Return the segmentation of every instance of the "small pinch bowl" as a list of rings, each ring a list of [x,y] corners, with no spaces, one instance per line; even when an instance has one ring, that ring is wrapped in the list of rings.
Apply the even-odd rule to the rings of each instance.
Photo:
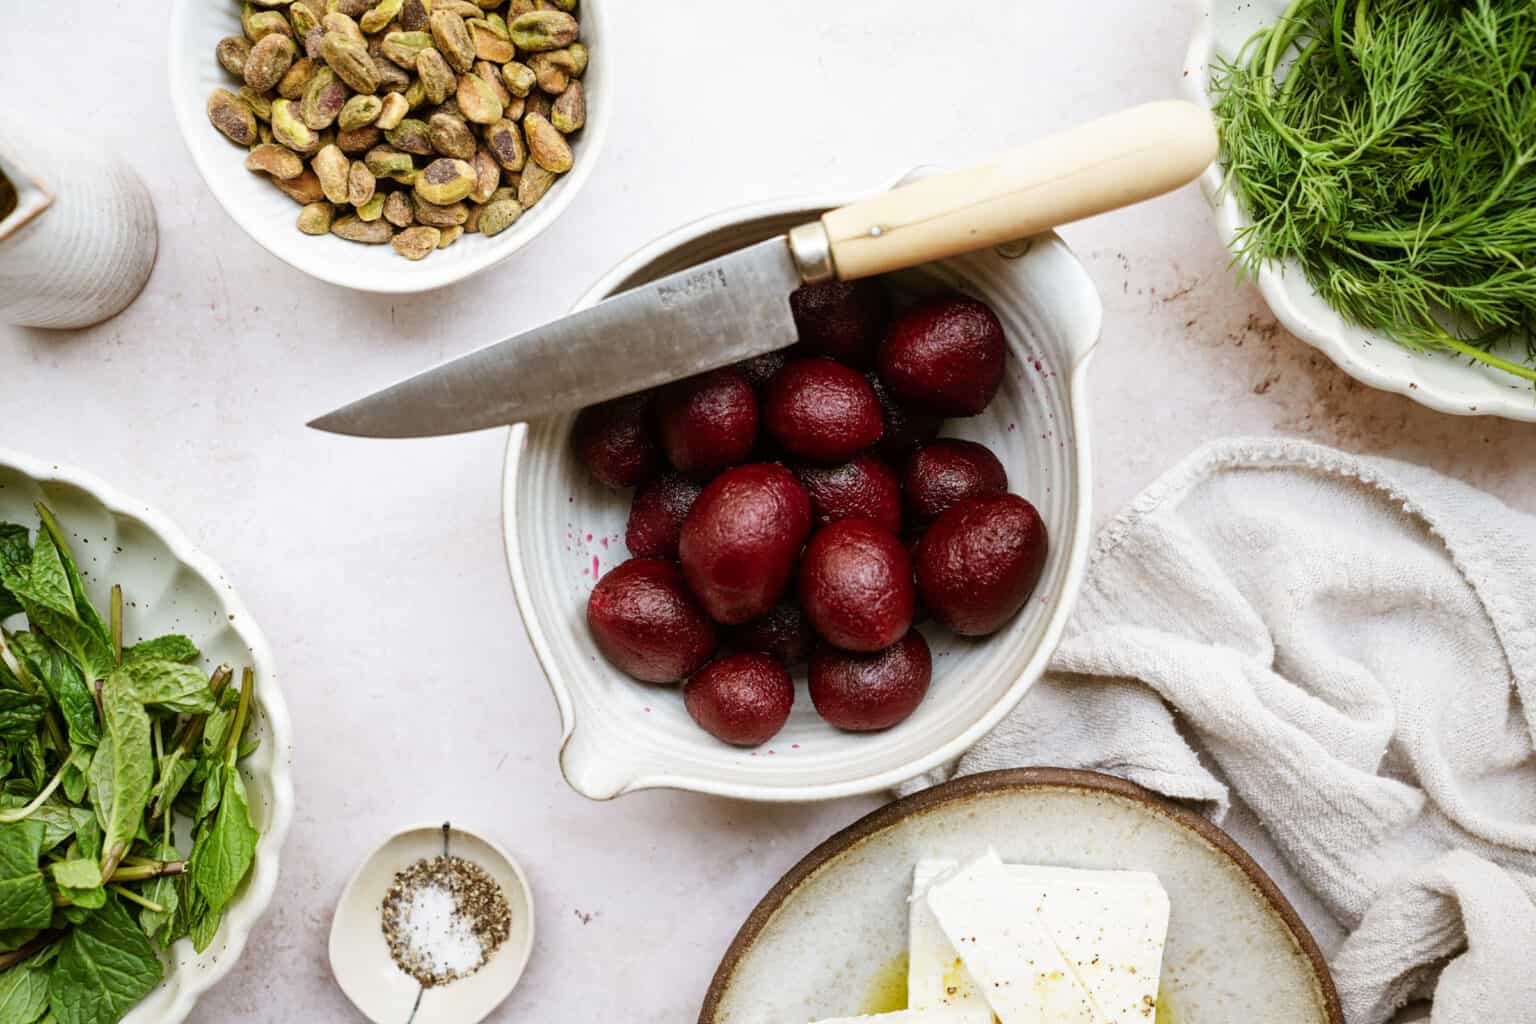
[[[613,93],[606,0],[583,0],[575,14],[593,58],[582,79],[590,109],[586,126],[570,139],[575,157],[573,168],[554,183],[548,193],[513,225],[494,238],[467,234],[452,246],[415,263],[396,254],[390,245],[355,244],[332,235],[313,237],[300,233],[294,224],[301,208],[262,176],[244,169],[245,152],[222,136],[209,122],[204,108],[212,90],[221,87],[235,91],[237,85],[214,58],[216,43],[225,36],[241,34],[239,0],[172,0],[169,49],[169,90],[178,126],[199,173],[228,215],[263,248],[302,273],[341,287],[379,294],[409,294],[450,286],[500,263],[534,240],[566,210],[594,171],[607,138]]]
[[[200,955],[185,938],[168,951],[165,980],[126,1015],[122,1024],[179,1024],[187,1018],[198,998],[233,969],[256,923],[271,902],[278,876],[280,853],[292,819],[294,804],[291,726],[270,647],[224,574],[165,517],[89,474],[0,448],[0,519],[36,528],[35,502],[43,501],[56,513],[97,607],[106,608],[112,583],[121,583],[129,606],[125,623],[130,640],[173,632],[185,633],[202,650],[204,668],[222,663],[255,668],[258,749],[241,764],[251,800],[252,816],[261,833],[251,875],[228,908],[212,944]],[[187,837],[178,835],[183,850]]]
[[[1436,411],[1457,415],[1490,415],[1518,421],[1536,421],[1536,398],[1530,384],[1501,371],[1447,353],[1414,352],[1381,333],[1348,322],[1316,293],[1298,265],[1269,261],[1256,274],[1256,285],[1274,315],[1292,334],[1321,351],[1345,373],[1371,387],[1400,394]],[[1289,6],[1286,0],[1206,0],[1184,62],[1183,88],[1187,98],[1205,108],[1212,107],[1211,67],[1218,57],[1232,57],[1262,26],[1279,21]],[[1222,241],[1232,249],[1237,232],[1251,222],[1233,193],[1224,187],[1227,172],[1218,160],[1200,177],[1200,187],[1211,205]],[[1522,355],[1517,342],[1498,353],[1518,363]]]
[[[937,263],[887,278],[905,296],[962,291],[988,301],[1004,324],[1011,355],[1000,395],[982,416],[947,421],[944,434],[986,442],[1006,464],[1012,489],[1038,506],[1050,532],[1050,553],[1041,580],[1025,609],[997,634],[977,642],[924,626],[935,656],[929,697],[908,720],[882,734],[841,733],[817,717],[800,678],[795,708],[782,733],[755,752],[726,746],[699,729],[684,708],[680,687],[653,686],[633,681],[604,660],[588,633],[584,610],[595,579],[627,558],[623,537],[631,495],[607,490],[589,478],[572,451],[573,414],[513,427],[504,475],[503,518],[508,561],[522,618],[560,710],[563,731],[560,761],[565,780],[580,794],[601,800],[644,789],[673,788],[749,800],[796,802],[832,799],[889,788],[957,756],[998,723],[1039,677],[1056,645],[1081,585],[1090,533],[1090,454],[1085,374],[1103,317],[1100,299],[1084,270],[1060,239],[1050,234]],[[629,257],[597,283],[577,304],[581,309],[615,293],[788,230],[850,200],[845,196],[789,199],[726,212],[679,229]]]

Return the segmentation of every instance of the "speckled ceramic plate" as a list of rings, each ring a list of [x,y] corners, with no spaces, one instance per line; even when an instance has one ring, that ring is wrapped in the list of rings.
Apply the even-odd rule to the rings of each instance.
[[[1343,1024],[1342,1011],[1322,955],[1300,919],[1270,879],[1229,837],[1207,821],[1128,782],[1094,773],[1052,769],[1019,769],[969,776],[879,809],[818,847],[777,884],[747,919],[718,969],[700,1014],[700,1024],[790,1024],[904,1006],[908,903],[913,864],[923,856],[963,858],[994,846],[1006,861],[1100,869],[1130,869],[1156,872],[1168,892],[1172,907],[1158,1024]]]

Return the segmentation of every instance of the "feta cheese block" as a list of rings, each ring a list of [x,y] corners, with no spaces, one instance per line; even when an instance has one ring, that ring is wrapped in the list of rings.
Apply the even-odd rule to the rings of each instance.
[[[1103,871],[1024,865],[1004,865],[1009,887],[1026,899],[1094,1005],[1096,1024],[1142,1024],[1154,1017],[1169,916],[1168,898],[1156,876],[1147,872]],[[913,1007],[968,1005],[983,998],[923,897],[934,880],[955,868],[955,861],[922,860],[915,869],[910,921],[909,1005]]]
[[[1002,1024],[1099,1024],[1094,1002],[1046,929],[1024,889],[1014,885],[996,853],[992,851],[936,879],[928,886],[926,901],[976,988]]]
[[[911,1009],[887,1013],[834,1019],[821,1021],[816,1024],[992,1024],[992,1014],[981,1003],[966,1007],[946,1007],[924,1010]]]

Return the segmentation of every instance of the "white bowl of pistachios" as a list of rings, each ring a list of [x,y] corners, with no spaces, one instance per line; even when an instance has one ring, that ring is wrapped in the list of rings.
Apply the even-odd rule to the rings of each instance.
[[[449,286],[506,259],[544,231],[570,204],[594,167],[606,134],[610,103],[602,0],[281,0],[172,0],[170,89],[178,124],[198,170],[224,209],[256,242],[293,267],[334,285],[377,293],[411,293]]]

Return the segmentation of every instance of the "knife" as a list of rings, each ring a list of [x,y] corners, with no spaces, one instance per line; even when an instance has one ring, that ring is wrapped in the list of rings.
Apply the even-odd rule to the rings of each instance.
[[[836,210],[776,237],[613,296],[603,302],[439,365],[312,421],[308,426],[345,435],[400,438],[445,435],[499,426],[564,412],[720,367],[795,343],[796,333],[787,298],[801,284],[864,278],[999,244],[1163,194],[1196,178],[1213,161],[1218,143],[1209,113],[1185,101],[1162,101],[1135,107],[1008,151],[992,163],[924,179]]]

